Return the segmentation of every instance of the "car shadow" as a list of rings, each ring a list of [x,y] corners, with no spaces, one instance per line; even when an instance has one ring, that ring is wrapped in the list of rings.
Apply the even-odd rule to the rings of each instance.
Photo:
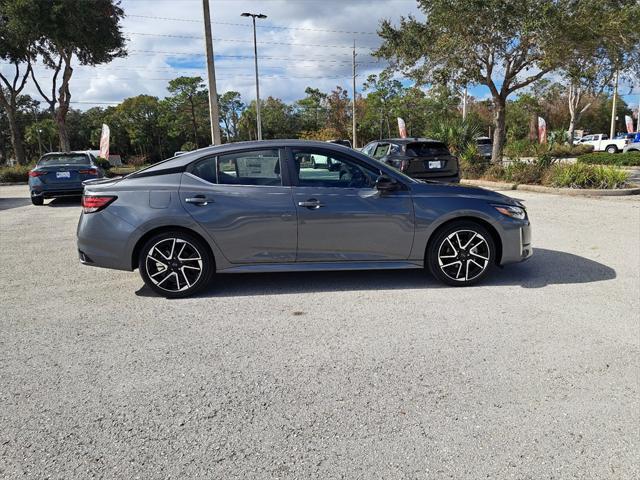
[[[197,297],[226,297],[326,292],[375,290],[396,290],[426,288],[448,288],[420,269],[414,270],[382,270],[360,271],[275,273],[227,274],[216,275],[210,286]],[[615,270],[601,263],[570,253],[545,249],[535,249],[533,257],[523,263],[509,265],[501,269],[495,269],[479,286],[504,286],[515,285],[524,288],[538,288],[556,284],[576,284],[610,280],[616,278]],[[142,286],[135,294],[139,296],[159,296],[146,286]]]
[[[71,196],[69,197],[61,197],[55,198],[51,200],[47,203],[45,203],[45,207],[46,206],[55,208],[76,207],[80,206],[81,196]]]
[[[0,198],[0,211],[5,210],[22,207],[24,206],[31,205],[31,201],[30,198],[11,197],[9,198]]]

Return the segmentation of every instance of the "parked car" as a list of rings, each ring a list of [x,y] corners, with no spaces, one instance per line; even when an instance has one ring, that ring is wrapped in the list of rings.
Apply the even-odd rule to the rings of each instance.
[[[362,152],[380,161],[396,168],[407,175],[417,179],[456,183],[460,181],[459,163],[457,158],[451,155],[446,145],[439,141],[422,138],[406,138],[404,139],[387,139],[370,142],[363,148]]]
[[[492,143],[492,139],[488,137],[477,137],[476,140],[477,149],[480,155],[485,159],[490,159],[492,155],[493,144]]]
[[[43,205],[45,199],[69,196],[80,196],[83,191],[82,181],[104,177],[104,172],[98,165],[94,156],[85,151],[77,152],[54,152],[43,155],[29,174],[28,184],[32,203],[36,205]]]
[[[626,145],[623,150],[624,153],[631,152],[640,152],[640,142],[634,142]]]
[[[327,140],[327,143],[331,143],[341,145],[350,148],[352,148],[352,145],[350,140],[344,139],[334,139],[330,140]]]
[[[590,134],[580,138],[580,144],[592,145],[595,152],[601,151],[605,151],[609,153],[617,153],[623,150],[628,142],[627,138],[619,139],[609,139],[609,136],[605,134]]]
[[[331,159],[321,155],[311,155],[309,160],[311,164],[312,168],[316,169],[321,168],[332,169]],[[352,148],[351,142],[348,140],[333,139],[335,140],[328,140],[325,142],[347,147],[348,148]]]
[[[164,297],[184,297],[205,288],[214,273],[269,272],[323,270],[428,268],[436,278],[449,285],[464,286],[483,280],[493,266],[523,261],[532,255],[530,223],[522,203],[493,191],[456,185],[420,182],[360,152],[325,143],[296,140],[275,140],[229,144],[204,148],[159,163],[124,177],[86,182],[77,234],[78,255],[83,264],[130,271],[138,268],[147,287]],[[319,171],[302,165],[311,154],[329,157],[341,168]]]

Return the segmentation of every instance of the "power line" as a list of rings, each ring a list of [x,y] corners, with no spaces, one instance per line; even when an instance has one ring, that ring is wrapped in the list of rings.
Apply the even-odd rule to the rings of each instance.
[[[309,61],[324,63],[338,63],[351,64],[351,61],[345,60],[336,60],[335,58],[325,57],[311,57],[307,56],[303,57],[283,57],[266,55],[259,58],[266,59],[288,61],[302,62]],[[173,55],[194,56],[205,56],[204,53],[166,51],[146,50],[141,50],[133,49],[128,52],[129,56],[133,52],[136,54],[146,54],[150,53],[155,54]],[[220,55],[216,54],[214,58],[253,58],[252,56],[246,55]],[[379,61],[358,62],[358,64],[379,64],[382,62],[378,60]]]
[[[294,27],[270,25],[256,25],[257,28],[272,29],[281,29],[301,31],[323,32],[330,33],[340,33],[366,35],[377,35],[377,32],[350,31],[316,28]],[[200,23],[200,20],[180,18],[166,17],[143,15],[128,14],[126,17],[131,17],[157,20],[174,21],[196,23]],[[250,24],[226,22],[212,21],[212,24],[232,26],[251,27]]]
[[[289,43],[283,42],[260,41],[259,44],[268,45],[294,46],[303,47],[328,48],[337,48],[352,49],[352,46],[338,45],[310,44]],[[152,33],[134,32],[125,32],[129,35],[150,36],[171,38],[194,39],[203,40],[202,36],[181,35]],[[214,38],[213,40],[217,42],[246,43],[254,43],[250,40]],[[367,47],[357,47],[358,49],[367,50],[373,50],[373,48]]]

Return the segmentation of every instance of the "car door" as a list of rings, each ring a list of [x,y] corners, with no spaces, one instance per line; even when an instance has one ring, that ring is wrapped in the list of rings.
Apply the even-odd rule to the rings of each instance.
[[[276,148],[262,148],[203,158],[191,165],[183,176],[179,192],[182,204],[187,211],[209,234],[228,261],[232,263],[289,262],[295,261],[297,242],[296,210],[293,203],[291,188],[283,177],[281,168],[284,151]]]
[[[321,148],[302,147],[289,149],[289,159],[292,169],[293,196],[298,218],[298,246],[296,258],[298,262],[387,261],[408,259],[413,242],[414,228],[414,217],[413,204],[409,189],[404,189],[383,194],[374,187],[380,171],[358,158],[345,153]],[[304,159],[313,154],[323,155],[331,159],[331,169],[314,170],[303,163]]]

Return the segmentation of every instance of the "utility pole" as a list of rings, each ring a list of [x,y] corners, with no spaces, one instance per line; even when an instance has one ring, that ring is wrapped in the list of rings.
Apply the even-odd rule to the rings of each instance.
[[[357,148],[356,118],[356,58],[355,39],[353,44],[352,65],[352,85],[353,89],[352,108],[352,146],[354,149]]]
[[[209,0],[203,0],[203,9],[205,36],[206,53],[207,61],[208,81],[209,103],[211,130],[212,144],[217,145],[221,144],[221,138],[219,122],[219,112],[214,63],[214,57],[211,28]]]
[[[617,69],[615,75],[614,94],[613,92],[612,109],[611,121],[610,132],[610,139],[613,139],[615,137],[616,117],[616,104],[618,88],[618,71]]]
[[[468,91],[467,89],[467,85],[465,85],[463,96],[462,115],[463,120],[466,120],[467,112],[467,95]]]
[[[245,12],[240,15],[246,17],[252,17],[253,23],[254,52],[255,73],[256,91],[256,105],[257,127],[257,139],[262,141],[261,116],[261,110],[260,99],[259,86],[258,63],[257,49],[256,30],[256,18],[262,19],[266,19],[268,17],[263,14],[256,14]]]

